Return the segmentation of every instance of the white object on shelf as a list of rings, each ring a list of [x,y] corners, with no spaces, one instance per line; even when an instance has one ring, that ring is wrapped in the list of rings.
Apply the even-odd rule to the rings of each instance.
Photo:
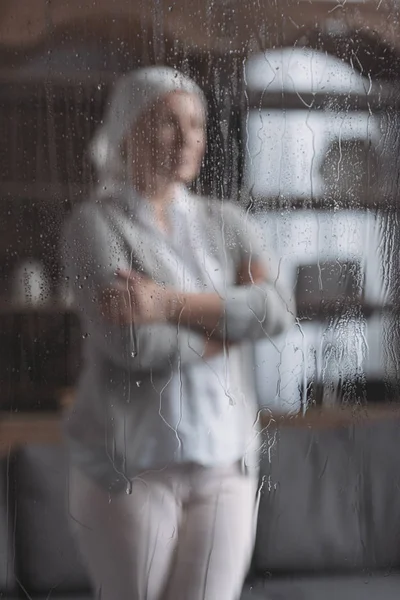
[[[74,307],[75,300],[71,285],[67,279],[60,285],[59,292],[59,301],[60,305],[68,309],[70,309]]]
[[[51,289],[49,278],[47,277],[44,266],[38,261],[33,259],[28,259],[19,265],[15,271],[13,283],[13,303],[24,307],[33,306],[42,306],[46,304],[50,301]]]

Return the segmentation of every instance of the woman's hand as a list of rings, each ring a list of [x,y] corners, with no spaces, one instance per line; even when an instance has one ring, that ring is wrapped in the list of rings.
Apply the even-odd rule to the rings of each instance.
[[[176,292],[171,288],[166,288],[159,285],[149,278],[133,271],[129,272],[119,271],[117,275],[117,281],[115,286],[104,291],[102,295],[101,307],[102,313],[109,321],[123,325],[134,323],[139,325],[167,321],[171,307],[171,303],[176,299]],[[229,345],[224,343],[220,340],[205,335],[206,341],[203,357],[208,358],[229,351]]]
[[[193,326],[197,328],[201,328],[206,332],[212,332],[218,329],[224,312],[224,299],[214,292],[207,293],[176,293],[170,296],[168,301],[169,305],[169,310],[167,311],[168,319],[174,323],[180,323],[184,326]],[[236,286],[244,286],[259,285],[266,281],[267,277],[265,266],[259,261],[255,260],[245,261],[238,268],[236,279]]]
[[[218,328],[218,324],[223,312],[223,301],[216,293],[202,294],[181,294],[172,288],[159,285],[151,279],[135,271],[118,271],[117,276],[117,281],[114,287],[104,291],[101,300],[102,314],[111,321],[124,325],[132,323],[136,325],[169,322],[182,326],[193,326],[197,329],[203,329],[205,334]],[[262,283],[266,278],[265,267],[257,261],[243,262],[237,272],[237,285],[249,285]],[[211,337],[207,343],[205,354],[206,358],[224,351],[224,344],[219,340]]]
[[[166,321],[169,304],[172,293],[169,288],[164,287],[158,284],[151,279],[135,271],[118,271],[116,285],[102,292],[101,307],[103,316],[112,321],[121,324],[127,324],[134,323],[140,325]]]
[[[253,284],[259,284],[263,282],[267,279],[267,273],[264,265],[260,261],[254,260],[249,261],[243,261],[239,267],[237,275],[237,279],[236,284],[240,286],[248,285]]]
[[[203,356],[205,358],[210,358],[217,355],[222,354],[229,355],[229,349],[231,345],[222,341],[218,339],[207,338],[205,350]]]

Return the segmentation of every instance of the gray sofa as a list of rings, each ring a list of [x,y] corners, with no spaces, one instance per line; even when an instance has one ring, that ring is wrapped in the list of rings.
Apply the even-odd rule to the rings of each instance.
[[[257,538],[251,571],[243,593],[243,600],[319,600],[323,598],[347,600],[398,600],[400,596],[400,419],[397,413],[380,419],[370,420],[305,424],[271,424],[264,431],[264,449],[261,462],[261,497]],[[0,488],[0,596],[6,598],[27,597],[78,599],[90,597],[89,584],[69,531],[65,507],[67,476],[65,457],[62,446],[35,445],[21,448],[1,461]]]

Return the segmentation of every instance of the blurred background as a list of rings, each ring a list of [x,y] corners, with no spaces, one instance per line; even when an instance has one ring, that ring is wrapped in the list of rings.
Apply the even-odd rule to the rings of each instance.
[[[87,597],[88,581],[70,537],[65,510],[67,470],[60,442],[60,412],[73,398],[87,332],[81,330],[60,261],[59,245],[61,228],[72,207],[86,199],[95,183],[86,148],[107,104],[111,85],[121,74],[143,65],[168,64],[192,76],[204,88],[209,104],[208,148],[196,190],[223,199],[233,199],[254,215],[297,299],[298,320],[291,330],[273,341],[266,339],[254,347],[254,371],[260,405],[264,407],[263,453],[260,465],[262,495],[254,568],[263,590],[266,574],[301,572],[303,579],[273,589],[267,598],[317,600],[323,596],[349,600],[399,597],[400,575],[394,581],[385,575],[400,566],[400,429],[398,424],[400,391],[400,250],[399,187],[400,165],[400,2],[391,0],[2,0],[0,7],[0,598]],[[334,570],[347,573],[353,568],[355,579],[319,579]],[[247,598],[266,598],[249,587]],[[318,578],[306,585],[303,577],[311,572]]]
[[[59,259],[59,238],[64,219],[74,205],[87,197],[95,181],[86,150],[95,126],[101,121],[111,84],[122,73],[142,65],[163,64],[173,65],[194,77],[207,93],[210,111],[208,150],[198,189],[206,193],[240,202],[255,214],[295,291],[300,317],[292,331],[273,343],[265,339],[255,350],[255,367],[260,403],[284,414],[308,409],[310,405],[396,401],[398,394],[398,241],[399,59],[397,3],[362,0],[342,3],[329,0],[285,2],[240,2],[236,0],[131,2],[124,1],[87,3],[4,0],[0,10],[0,402],[2,411],[56,410],[62,390],[72,388],[78,374],[85,332],[80,331]]]

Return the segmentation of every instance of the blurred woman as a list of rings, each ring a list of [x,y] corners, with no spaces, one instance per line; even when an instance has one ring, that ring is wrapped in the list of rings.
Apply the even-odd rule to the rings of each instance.
[[[70,511],[78,540],[94,585],[104,600],[234,600],[239,597],[251,556],[256,512],[258,447],[257,412],[249,347],[252,342],[282,332],[293,323],[293,307],[251,219],[234,204],[194,196],[186,187],[198,176],[206,146],[206,102],[202,92],[195,83],[173,69],[154,67],[127,74],[116,85],[103,123],[91,147],[101,181],[92,199],[75,208],[65,230],[64,254],[67,273],[73,285],[85,337],[85,362],[78,386],[76,402],[66,421],[71,460]]]

